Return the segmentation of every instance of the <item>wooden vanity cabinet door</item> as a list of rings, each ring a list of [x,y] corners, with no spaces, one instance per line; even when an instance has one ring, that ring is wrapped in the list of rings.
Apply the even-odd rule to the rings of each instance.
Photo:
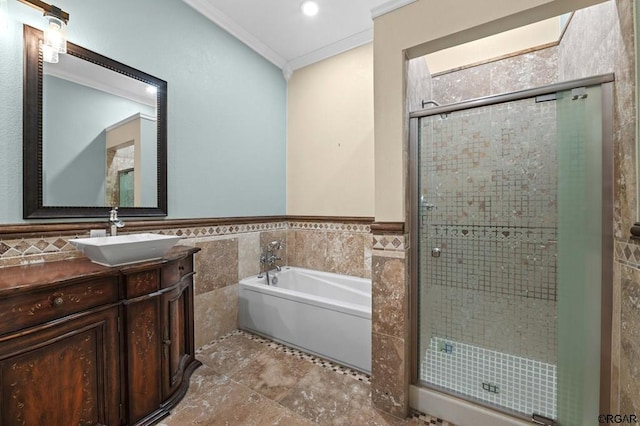
[[[179,389],[182,384],[185,371],[194,360],[193,321],[193,290],[191,276],[180,282],[174,289],[164,294],[162,298],[163,338],[163,395],[166,400]]]
[[[155,416],[160,408],[162,402],[161,363],[161,352],[162,342],[160,313],[161,307],[160,303],[161,297],[157,292],[141,295],[137,292],[138,297],[124,302],[124,310],[126,369],[127,425],[143,425],[152,424],[157,420]],[[152,283],[149,288],[157,288]],[[132,278],[127,276],[126,280]]]
[[[50,426],[89,425],[120,425],[118,306],[108,308],[77,316],[42,327],[36,327],[0,337],[0,425]]]

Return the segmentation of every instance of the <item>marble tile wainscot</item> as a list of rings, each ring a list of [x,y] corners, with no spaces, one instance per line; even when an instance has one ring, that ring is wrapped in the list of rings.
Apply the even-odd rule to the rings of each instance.
[[[410,299],[409,288],[409,235],[405,233],[404,223],[384,223],[376,222],[371,227],[373,235],[372,266],[372,361],[371,389],[373,402],[378,409],[397,417],[404,418],[409,414],[409,391],[411,364],[410,352],[411,342],[409,310]]]
[[[309,216],[269,216],[263,217],[188,219],[177,220],[127,221],[121,233],[150,232],[183,236],[180,244],[197,246],[202,251],[196,256],[195,297],[195,345],[200,347],[223,335],[237,329],[237,283],[241,279],[258,273],[260,249],[270,241],[277,240],[285,242],[281,263],[327,271],[355,275],[368,278],[371,274],[371,241],[370,228],[373,218]],[[0,267],[20,265],[83,257],[68,241],[72,238],[88,236],[88,230],[104,228],[107,222],[75,222],[77,223],[0,225]]]

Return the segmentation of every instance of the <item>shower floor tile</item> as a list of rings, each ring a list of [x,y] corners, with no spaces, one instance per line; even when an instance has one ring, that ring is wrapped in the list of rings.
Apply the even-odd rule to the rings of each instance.
[[[167,419],[160,422],[159,426],[208,425],[283,425],[287,426],[324,425],[368,425],[417,426],[430,425],[455,426],[448,422],[418,413],[407,419],[399,419],[376,410],[371,403],[369,377],[363,374],[243,331],[235,331],[197,350],[197,357],[203,364],[192,376],[188,393]]]

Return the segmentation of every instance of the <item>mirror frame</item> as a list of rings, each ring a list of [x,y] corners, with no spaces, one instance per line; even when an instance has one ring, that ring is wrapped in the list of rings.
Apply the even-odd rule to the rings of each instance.
[[[23,121],[23,219],[108,217],[111,206],[76,207],[72,206],[43,206],[43,104],[43,60],[40,47],[44,32],[24,24]],[[150,217],[167,216],[167,82],[72,43],[68,42],[66,53],[151,85],[157,87],[157,207],[118,207],[119,216]]]

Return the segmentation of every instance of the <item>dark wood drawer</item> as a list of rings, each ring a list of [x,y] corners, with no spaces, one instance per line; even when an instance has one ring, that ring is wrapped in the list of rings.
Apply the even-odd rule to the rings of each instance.
[[[129,299],[141,296],[158,291],[159,287],[159,269],[153,269],[140,272],[132,273],[126,275],[125,288],[126,298]]]
[[[26,293],[9,296],[0,300],[0,334],[15,331],[39,324],[108,303],[114,303],[118,301],[118,277],[107,277],[90,281],[63,286],[57,288]]]
[[[162,288],[166,288],[174,285],[180,281],[184,276],[193,273],[193,256],[189,256],[187,257],[173,261],[163,266],[162,271]]]

